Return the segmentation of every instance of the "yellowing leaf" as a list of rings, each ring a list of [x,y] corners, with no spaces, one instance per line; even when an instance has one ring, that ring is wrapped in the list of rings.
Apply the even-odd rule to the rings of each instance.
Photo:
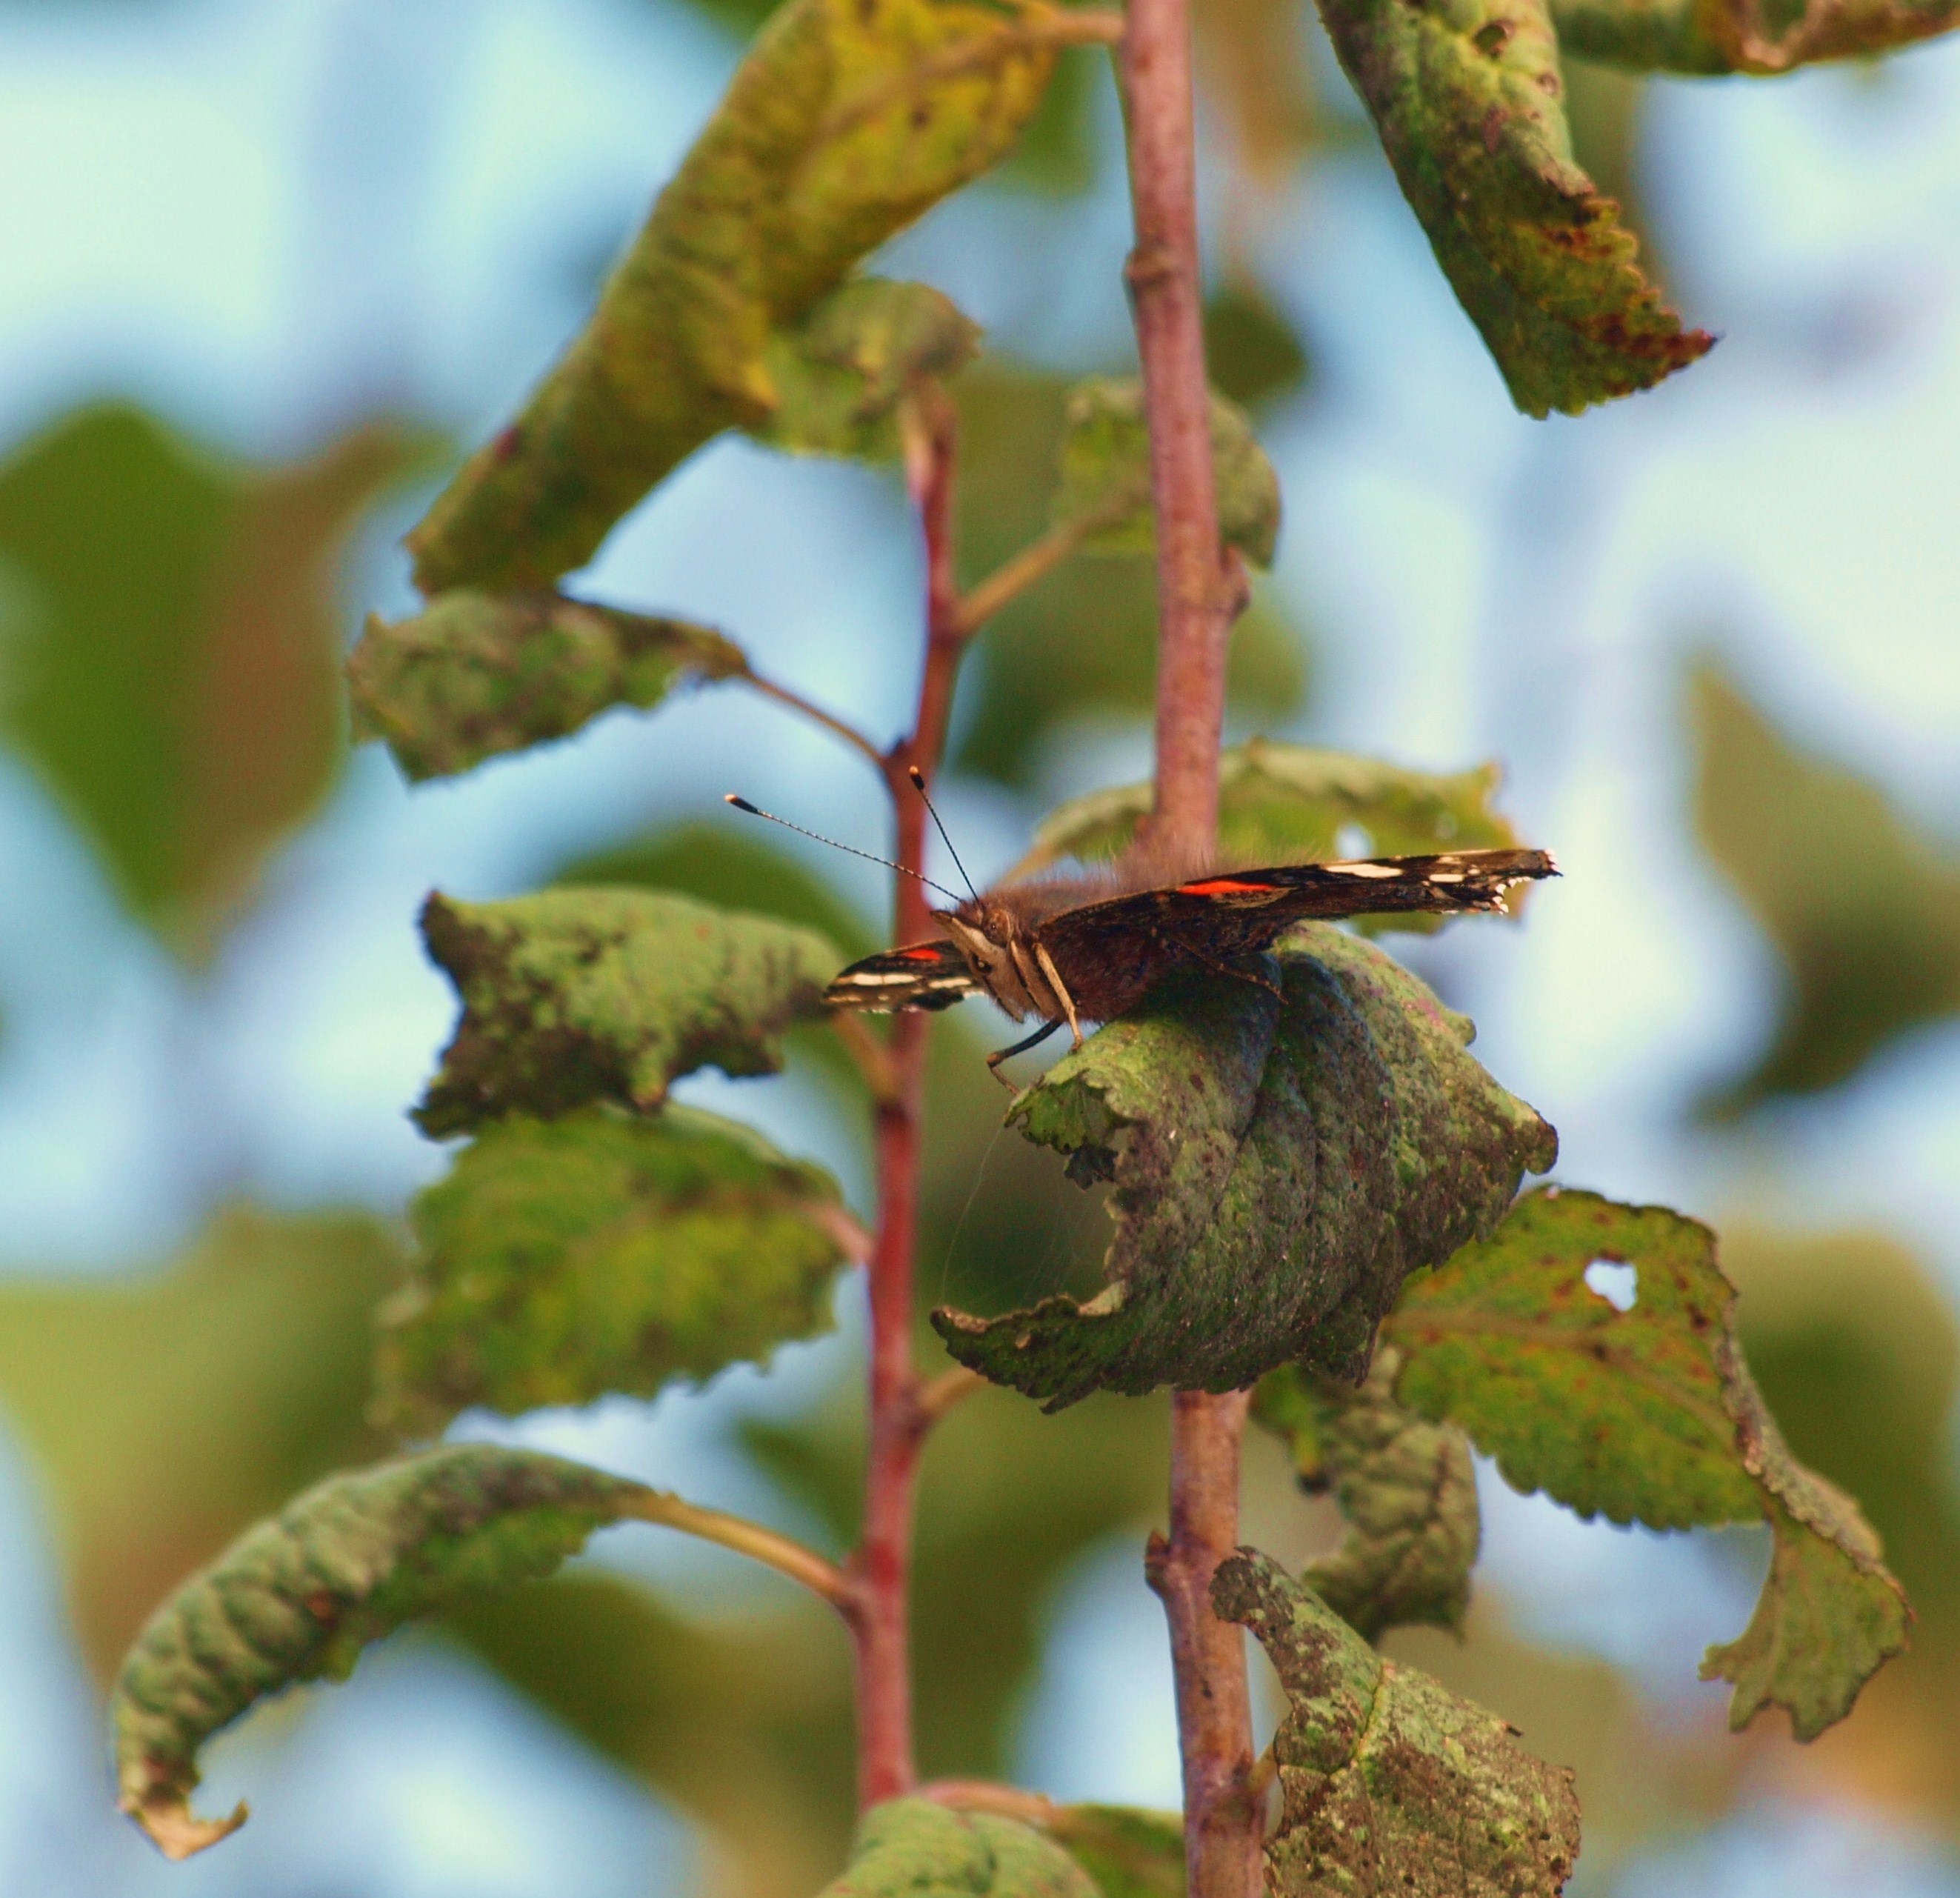
[[[1960,1013],[1960,849],[1909,824],[1868,779],[1797,747],[1720,673],[1704,667],[1693,678],[1692,704],[1698,762],[1695,819],[1704,842],[1777,949],[1789,976],[1774,1042],[1760,1064],[1713,1104],[1731,1112],[1777,1094],[1815,1092],[1849,1078],[1886,1046],[1920,1026]]]
[[[484,1445],[452,1447],[326,1481],[243,1537],[158,1610],[132,1649],[117,1683],[113,1706],[120,1802],[168,1857],[179,1860],[215,1843],[244,1823],[243,1805],[223,1821],[196,1819],[186,1804],[198,1782],[196,1755],[205,1740],[267,1696],[302,1680],[345,1677],[364,1645],[450,1600],[550,1572],[596,1529],[632,1512],[642,1486],[553,1457]]]
[[[765,1359],[777,1345],[829,1327],[830,1284],[846,1253],[838,1189],[819,1168],[788,1160],[746,1126],[671,1105],[651,1120],[593,1107],[550,1123],[516,1117],[492,1124],[457,1157],[447,1177],[418,1196],[412,1215],[422,1250],[412,1276],[383,1306],[376,1406],[386,1420],[414,1434],[434,1434],[460,1409],[480,1404],[511,1416],[547,1405],[584,1404],[612,1392],[650,1397],[678,1375],[703,1380],[735,1361]]]
[[[464,1005],[461,1021],[415,1117],[433,1136],[463,1132],[513,1111],[552,1118],[594,1100],[611,1100],[647,1112],[659,1107],[674,1078],[709,1064],[740,1076],[775,1072],[781,1066],[781,1035],[794,1021],[822,1017],[821,992],[841,960],[834,947],[816,934],[754,915],[715,909],[682,897],[625,889],[559,889],[503,902],[471,906],[431,895],[422,919],[430,954],[454,980]]]
[[[1553,0],[1552,12],[1560,42],[1570,53],[1612,65],[1704,75],[1735,72],[1774,75],[1812,62],[1871,56],[1949,31],[1960,19],[1955,0],[1810,0],[1807,5],[1770,8],[1758,0]]]
[[[1243,1548],[1220,1565],[1211,1590],[1218,1615],[1251,1628],[1278,1671],[1288,1707],[1273,1744],[1284,1806],[1265,1845],[1268,1887],[1280,1898],[1335,1898],[1351,1893],[1395,1893],[1406,1898],[1555,1898],[1570,1877],[1580,1851],[1580,1814],[1570,1769],[1547,1766],[1522,1750],[1502,1718],[1453,1695],[1421,1670],[1383,1660],[1310,1590],[1290,1580],[1268,1557]]]
[[[1059,456],[1060,482],[1052,507],[1055,521],[1099,523],[1083,544],[1087,551],[1105,553],[1148,553],[1156,543],[1142,386],[1134,379],[1094,378],[1077,386],[1068,398]],[[1211,436],[1220,535],[1260,567],[1271,566],[1281,517],[1278,479],[1242,409],[1216,393],[1211,398]]]
[[[933,1322],[957,1360],[1058,1409],[1096,1390],[1237,1389],[1296,1358],[1357,1377],[1368,1365],[1375,1328],[1408,1273],[1440,1261],[1500,1218],[1523,1172],[1549,1167],[1557,1149],[1553,1131],[1529,1107],[1500,1088],[1465,1049],[1472,1030],[1386,954],[1324,924],[1296,931],[1268,966],[1277,985],[1219,977],[1166,982],[1137,1009],[1103,1028],[1017,1098],[1010,1117],[1029,1138],[1066,1154],[1077,1183],[1112,1180],[1115,1232],[1105,1266],[1106,1288],[1087,1304],[1063,1295],[991,1320],[942,1310]]]
[[[793,323],[886,239],[1004,155],[1039,103],[1055,61],[1059,14],[1032,8],[1011,15],[962,0],[791,0],[771,17],[737,72],[719,109],[659,198],[648,222],[608,282],[593,319],[513,424],[472,457],[410,537],[417,583],[428,594],[463,585],[505,589],[543,585],[588,561],[614,523],[694,449],[724,428],[765,423],[779,399],[765,361],[773,332]]]
[[[265,855],[323,798],[339,765],[339,631],[333,590],[341,546],[365,508],[419,460],[427,445],[398,425],[376,423],[345,435],[310,462],[274,470],[250,469],[197,449],[141,409],[107,404],[72,414],[0,465],[0,634],[8,654],[0,726],[95,843],[123,900],[182,955],[200,960],[249,896]]]
[[[1713,1234],[1665,1209],[1624,1207],[1589,1194],[1547,1188],[1522,1199],[1497,1231],[1407,1288],[1383,1335],[1403,1355],[1395,1396],[1424,1416],[1459,1424],[1520,1490],[1540,1489],[1583,1514],[1668,1529],[1767,1517],[1776,1549],[1754,1620],[1738,1642],[1710,1650],[1703,1671],[1736,1683],[1730,1721],[1739,1728],[1771,1701],[1788,1709],[1796,1737],[1806,1740],[1846,1715],[1866,1678],[1905,1644],[1910,1616],[1901,1591],[1881,1563],[1879,1543],[1850,1499],[1790,1455],[1750,1378],[1733,1333],[1735,1292],[1717,1265]],[[1633,1303],[1625,1307],[1588,1283],[1588,1271],[1602,1263],[1634,1267]]]
[[[1257,1387],[1252,1416],[1290,1443],[1300,1486],[1311,1494],[1332,1491],[1350,1530],[1341,1549],[1310,1565],[1302,1579],[1363,1638],[1374,1642],[1389,1627],[1425,1624],[1459,1629],[1466,1613],[1481,1530],[1475,1471],[1468,1441],[1456,1426],[1430,1422],[1397,1403],[1393,1394],[1401,1354],[1383,1346],[1361,1389],[1289,1365],[1271,1374]]]
[[[463,589],[438,596],[420,615],[391,625],[373,614],[348,666],[357,738],[383,739],[412,782],[463,772],[492,757],[568,736],[616,705],[648,709],[686,683],[740,676],[746,668],[741,651],[714,630],[682,621],[619,611],[550,592],[498,595]]]
[[[1484,338],[1518,408],[1534,416],[1570,412],[1649,387],[1706,352],[1712,338],[1685,330],[1635,264],[1636,240],[1573,160],[1563,107],[1557,43],[1544,0],[1461,0],[1452,6],[1416,7],[1397,0],[1321,0],[1321,9],[1343,65],[1373,116],[1398,180],[1460,302]]]

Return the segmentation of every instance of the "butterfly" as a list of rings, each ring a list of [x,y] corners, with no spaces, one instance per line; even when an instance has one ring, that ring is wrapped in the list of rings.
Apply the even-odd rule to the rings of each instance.
[[[988,1058],[990,1068],[1036,1045],[1066,1024],[1079,1048],[1083,1021],[1109,1021],[1132,1009],[1157,982],[1179,971],[1204,970],[1265,983],[1242,966],[1299,922],[1392,912],[1502,912],[1511,885],[1559,874],[1548,852],[1503,848],[1201,873],[1180,881],[1154,879],[1147,858],[1097,877],[1033,881],[976,893],[934,914],[946,938],[893,949],[853,963],[829,983],[824,998],[832,1008],[884,1012],[942,1009],[973,993],[985,992],[1017,1021],[1036,1017],[1042,1024],[1025,1040]]]

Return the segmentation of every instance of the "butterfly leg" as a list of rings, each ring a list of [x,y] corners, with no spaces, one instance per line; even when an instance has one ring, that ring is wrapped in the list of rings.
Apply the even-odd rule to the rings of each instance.
[[[1009,1059],[1034,1047],[1057,1030],[1062,1024],[1059,1021],[1045,1021],[1034,1033],[1009,1047],[998,1051],[985,1057],[988,1067],[1004,1084],[1012,1089],[1013,1083],[999,1073],[1000,1065]]]
[[[1045,946],[1037,938],[1033,944],[1035,956],[1055,995],[1061,1005],[1073,1037],[1073,1049],[1080,1049],[1084,1041],[1073,998],[1061,978],[1052,959]]]
[[[1255,984],[1284,1002],[1285,998],[1282,988],[1265,976],[1246,968],[1238,968],[1220,962],[1187,941],[1178,944],[1183,951],[1217,974]]]

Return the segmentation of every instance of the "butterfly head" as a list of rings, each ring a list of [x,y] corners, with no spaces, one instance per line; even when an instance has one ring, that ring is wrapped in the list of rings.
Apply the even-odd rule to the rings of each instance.
[[[1026,935],[1020,919],[1009,906],[982,895],[969,900],[950,909],[933,912],[963,954],[976,981],[1012,1016],[1018,1020],[1042,1011],[1029,991],[1013,948]]]

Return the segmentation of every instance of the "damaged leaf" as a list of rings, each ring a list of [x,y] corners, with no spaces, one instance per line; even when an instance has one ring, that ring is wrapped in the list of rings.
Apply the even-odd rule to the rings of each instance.
[[[1401,0],[1322,0],[1321,10],[1344,68],[1370,111],[1395,174],[1461,304],[1483,336],[1519,409],[1540,418],[1554,409],[1568,413],[1647,387],[1706,352],[1713,339],[1701,331],[1686,331],[1636,263],[1637,240],[1573,158],[1555,37],[1543,0],[1461,0],[1456,5],[1411,5]]]
[[[841,959],[825,938],[767,917],[713,908],[681,896],[625,889],[560,888],[505,901],[473,906],[432,894],[421,916],[429,954],[453,980],[464,1007],[457,1028],[415,1118],[428,1134],[442,1138],[512,1112],[552,1118],[595,1100],[612,1100],[646,1113],[658,1108],[674,1078],[707,1065],[737,1076],[775,1072],[781,1066],[781,1034],[794,1021],[822,1017],[822,990]]]
[[[829,1327],[829,1291],[849,1233],[836,1185],[820,1168],[787,1159],[745,1126],[672,1105],[651,1119],[595,1107],[549,1123],[517,1116],[489,1126],[457,1158],[447,1177],[418,1196],[411,1215],[421,1249],[413,1274],[383,1307],[375,1409],[387,1422],[413,1434],[434,1434],[459,1410],[478,1404],[511,1416],[546,1406],[584,1404],[612,1392],[650,1398],[676,1376],[702,1380],[737,1361],[765,1361],[778,1345]]]
[[[1401,1357],[1393,1346],[1382,1347],[1361,1389],[1289,1366],[1270,1374],[1257,1387],[1252,1416],[1290,1444],[1301,1488],[1314,1495],[1332,1491],[1349,1531],[1341,1549],[1310,1565],[1302,1579],[1356,1631],[1372,1642],[1391,1627],[1424,1623],[1459,1629],[1468,1605],[1471,1573],[1478,1551],[1481,1521],[1469,1442],[1454,1425],[1430,1422],[1397,1403],[1393,1393]]]
[[[1498,1087],[1465,1049],[1473,1030],[1383,952],[1336,928],[1314,924],[1293,932],[1265,967],[1278,990],[1241,978],[1175,979],[1056,1065],[1017,1100],[1009,1118],[1028,1138],[1065,1154],[1077,1183],[1112,1180],[1115,1233],[1105,1263],[1106,1288],[1087,1305],[1062,1295],[993,1320],[942,1310],[933,1321],[956,1360],[1058,1409],[1096,1390],[1239,1389],[1293,1358],[1357,1378],[1368,1364],[1376,1326],[1409,1272],[1438,1262],[1501,1217],[1522,1173],[1551,1165],[1556,1136],[1534,1111]]]
[[[922,381],[951,377],[978,352],[981,332],[944,295],[924,285],[866,277],[846,285],[821,301],[799,324],[772,337],[766,361],[779,398],[772,414],[753,431],[759,440],[788,451],[878,461],[897,460],[902,449],[896,417],[901,401]]]
[[[1096,1888],[1068,1853],[1036,1829],[1014,1820],[985,1812],[955,1810],[930,1799],[907,1797],[873,1807],[861,1820],[848,1868],[826,1888],[821,1898],[1096,1898]]]
[[[763,425],[780,400],[767,360],[772,333],[793,323],[885,240],[1004,155],[1042,100],[1061,38],[1045,8],[1010,14],[959,0],[790,0],[762,28],[718,109],[659,198],[648,223],[607,283],[592,320],[511,425],[472,457],[409,538],[417,585],[428,595],[457,587],[535,588],[587,563],[612,525],[689,454],[724,428]]]
[[[1767,1518],[1776,1549],[1754,1619],[1739,1642],[1709,1651],[1703,1673],[1735,1683],[1730,1724],[1739,1728],[1771,1701],[1788,1710],[1796,1737],[1807,1740],[1846,1715],[1866,1678],[1905,1645],[1911,1613],[1855,1504],[1792,1457],[1750,1378],[1734,1333],[1735,1291],[1717,1263],[1713,1234],[1666,1209],[1621,1206],[1592,1194],[1546,1188],[1522,1198],[1495,1233],[1408,1288],[1383,1336],[1402,1355],[1395,1395],[1424,1416],[1458,1424],[1520,1491],[1541,1490],[1583,1515],[1672,1530]],[[1589,1270],[1600,1264],[1634,1268],[1633,1302],[1625,1310],[1588,1283]]]
[[[1148,442],[1141,382],[1135,379],[1093,378],[1077,386],[1068,396],[1059,454],[1059,484],[1052,505],[1056,524],[1092,519],[1100,524],[1083,543],[1087,552],[1108,554],[1148,553],[1154,547],[1154,520],[1150,495]],[[1281,518],[1278,479],[1242,409],[1214,393],[1211,409],[1216,498],[1221,539],[1262,568],[1271,565]]]
[[[739,676],[746,669],[741,651],[714,630],[683,621],[620,611],[547,591],[501,595],[463,589],[438,596],[418,616],[391,624],[372,614],[348,665],[356,738],[383,740],[412,782],[466,772],[488,758],[568,736],[616,705],[650,709],[680,685]]]
[[[1221,753],[1219,787],[1218,859],[1222,866],[1267,866],[1353,857],[1418,854],[1518,846],[1522,839],[1491,805],[1502,775],[1494,763],[1449,775],[1422,772],[1351,755],[1255,738]],[[1058,807],[1036,830],[1034,847],[1010,874],[1012,881],[1036,875],[1069,859],[1093,864],[1120,856],[1152,807],[1154,787],[1147,782],[1090,794]],[[1404,913],[1372,919],[1373,928],[1427,932],[1443,926],[1446,916]],[[1514,913],[1527,896],[1521,889],[1509,898]]]
[[[138,1638],[115,1686],[113,1712],[120,1804],[170,1859],[181,1859],[227,1836],[246,1820],[243,1804],[224,1820],[199,1820],[187,1804],[199,1780],[196,1756],[205,1741],[267,1696],[301,1680],[345,1678],[364,1648],[406,1621],[457,1600],[549,1573],[598,1528],[632,1512],[641,1486],[547,1455],[484,1445],[457,1446],[327,1479],[247,1533],[163,1604]]]
[[[1569,1880],[1580,1849],[1580,1812],[1570,1769],[1545,1765],[1515,1744],[1513,1729],[1497,1715],[1452,1694],[1425,1672],[1382,1659],[1319,1598],[1258,1552],[1242,1548],[1220,1565],[1212,1584],[1212,1602],[1220,1618],[1250,1627],[1278,1673],[1288,1707],[1273,1743],[1284,1809],[1265,1846],[1268,1885],[1278,1898],[1337,1898],[1337,1894],[1395,1893],[1409,1898],[1554,1898]]]
[[[1960,22],[1960,6],[1953,0],[1811,0],[1808,5],[1768,8],[1759,0],[1553,0],[1552,13],[1561,45],[1572,55],[1612,66],[1701,75],[1780,74],[1809,63],[1871,56],[1947,32]]]

